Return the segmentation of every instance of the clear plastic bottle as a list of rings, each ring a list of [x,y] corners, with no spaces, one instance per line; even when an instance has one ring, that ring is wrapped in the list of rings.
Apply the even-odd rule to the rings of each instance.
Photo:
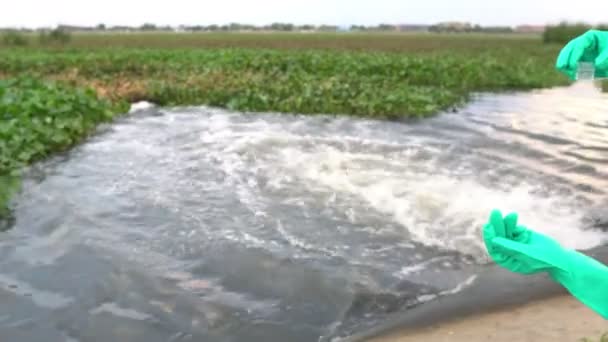
[[[576,79],[579,80],[594,80],[595,78],[595,66],[593,62],[579,62],[578,65]]]

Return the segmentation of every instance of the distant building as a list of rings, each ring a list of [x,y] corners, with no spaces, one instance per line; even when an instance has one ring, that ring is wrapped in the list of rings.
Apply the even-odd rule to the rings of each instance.
[[[409,24],[399,24],[401,25],[397,25],[397,30],[403,32],[425,32],[429,30],[430,25]]]
[[[442,22],[436,25],[439,29],[439,30],[452,31],[457,31],[455,32],[464,31],[468,31],[472,29],[472,24],[468,22],[459,22],[453,21],[455,22]]]
[[[454,21],[452,22],[441,22],[428,28],[430,32],[471,32],[474,28],[472,24],[468,22],[460,22]]]
[[[117,32],[122,33],[133,32],[137,30],[132,27],[126,26],[112,26],[105,29],[108,31]]]

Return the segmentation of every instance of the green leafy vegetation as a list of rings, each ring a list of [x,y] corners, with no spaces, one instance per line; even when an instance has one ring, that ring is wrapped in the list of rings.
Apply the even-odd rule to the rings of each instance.
[[[59,45],[65,45],[70,42],[71,38],[71,34],[64,30],[57,28],[47,32],[42,31],[39,35],[39,43],[42,45],[48,45],[52,44]]]
[[[75,88],[51,82],[47,82],[29,78],[20,78],[0,81],[0,216],[6,213],[6,205],[11,195],[18,187],[20,170],[30,163],[57,151],[62,151],[78,142],[92,132],[98,123],[110,120],[119,110],[124,110],[97,96],[93,90]]]
[[[588,24],[582,23],[576,23],[572,24],[565,22],[563,22],[558,25],[547,26],[543,34],[543,41],[546,43],[554,43],[565,44],[571,40],[581,35],[587,31],[591,29],[608,30],[608,25],[603,25],[593,26]]]
[[[586,337],[579,340],[582,342],[596,342],[594,341],[603,342],[608,342],[608,332],[606,333],[604,333],[599,339],[599,340],[588,338]]]
[[[4,231],[9,222],[8,219],[10,216],[8,205],[10,199],[20,186],[19,177],[8,174],[3,174],[5,175],[0,175],[0,231]]]
[[[163,105],[179,105],[202,104],[225,107],[237,110],[343,114],[382,118],[415,117],[426,116],[462,103],[471,92],[529,89],[565,84],[567,80],[552,68],[558,49],[540,44],[538,40],[503,38],[488,39],[484,36],[452,39],[453,43],[442,46],[433,44],[446,42],[445,38],[429,36],[398,37],[403,46],[389,39],[378,49],[388,52],[362,51],[347,37],[344,47],[331,50],[321,47],[339,36],[318,35],[320,42],[294,35],[280,34],[259,42],[260,46],[286,44],[287,48],[267,49],[219,48],[215,49],[159,48],[83,48],[60,52],[53,50],[7,50],[0,52],[0,73],[13,76],[28,73],[39,77],[68,81],[75,85],[92,86],[107,98],[132,101],[147,100]],[[229,34],[226,40],[252,39],[257,37]],[[388,53],[397,47],[402,50],[420,48],[416,53]],[[354,35],[364,43],[375,41],[373,35]],[[116,38],[116,44],[122,46],[124,38]],[[86,37],[92,42],[103,39],[103,35],[99,38]],[[290,44],[300,44],[293,49]],[[310,44],[313,48],[304,49]]]
[[[10,30],[5,32],[2,35],[2,41],[5,46],[25,46],[28,44],[28,40],[25,35],[16,31]]]
[[[540,35],[522,34],[485,34],[481,33],[453,34],[371,32],[327,33],[222,33],[218,32],[206,33],[173,33],[156,31],[143,33],[72,33],[68,44],[71,48],[93,50],[113,48],[177,49],[194,48],[253,48],[291,50],[308,50],[312,49],[378,52],[394,52],[425,55],[429,53],[441,52],[464,53],[473,54],[482,50],[486,51],[508,47],[523,49],[522,53],[528,51],[539,51]],[[40,45],[34,34],[25,34],[31,41],[33,47],[46,47],[46,45]]]

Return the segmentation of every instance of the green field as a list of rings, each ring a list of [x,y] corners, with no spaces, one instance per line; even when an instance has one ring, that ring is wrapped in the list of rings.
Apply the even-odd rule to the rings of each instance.
[[[244,111],[262,111],[339,114],[385,119],[424,117],[463,104],[472,92],[522,90],[563,85],[569,81],[552,67],[561,46],[542,43],[540,36],[461,34],[321,34],[269,33],[183,34],[151,33],[147,34],[76,34],[67,45],[40,44],[34,35],[26,37],[27,47],[0,46],[0,79],[6,79],[0,86],[0,138],[0,189],[14,188],[14,176],[22,166],[76,143],[92,131],[97,123],[111,119],[113,115],[124,110],[129,102],[146,100],[162,105],[209,105]],[[8,192],[0,190],[0,207],[9,198]]]
[[[422,53],[435,52],[448,49],[460,52],[474,52],[479,49],[499,49],[515,45],[536,48],[542,37],[538,35],[514,34],[483,34],[479,33],[463,34],[399,33],[283,33],[276,32],[267,33],[152,33],[86,33],[74,34],[68,47],[92,49],[124,47],[133,48],[260,48],[285,49],[318,49],[381,52],[393,52]],[[31,47],[41,47],[35,34],[24,35]],[[0,39],[0,47],[4,43]]]
[[[189,104],[205,104],[238,110],[344,114],[384,118],[425,116],[461,103],[471,92],[537,88],[564,84],[565,78],[552,68],[559,46],[542,45],[539,37],[511,35],[351,34],[90,34],[74,36],[72,42],[61,50],[37,47],[33,39],[30,48],[0,50],[0,74],[10,77],[26,74],[47,79],[67,81],[80,86],[91,86],[113,100],[147,100],[164,105]]]

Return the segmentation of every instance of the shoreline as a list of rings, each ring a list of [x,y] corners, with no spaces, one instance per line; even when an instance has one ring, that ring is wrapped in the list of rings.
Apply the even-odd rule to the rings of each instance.
[[[459,320],[474,320],[487,316],[525,308],[532,303],[552,303],[560,298],[571,297],[565,288],[553,281],[544,273],[525,276],[507,271],[494,264],[485,267],[477,274],[474,282],[457,294],[444,296],[424,304],[396,314],[376,327],[344,339],[349,342],[372,341],[384,341],[378,339],[397,334],[402,335],[405,331],[412,332],[421,331]],[[608,265],[608,246],[600,246],[582,252]],[[576,302],[577,306],[582,306],[593,315],[600,317],[582,304]],[[608,321],[603,320],[606,332],[608,332]],[[589,334],[577,338],[583,338]]]
[[[373,342],[443,341],[488,341],[499,342],[522,341],[578,341],[586,337],[595,341],[604,333],[608,332],[608,321],[604,319],[568,294],[547,299],[535,300],[521,306],[506,308],[502,310],[452,320],[418,329],[406,329],[367,340]]]

